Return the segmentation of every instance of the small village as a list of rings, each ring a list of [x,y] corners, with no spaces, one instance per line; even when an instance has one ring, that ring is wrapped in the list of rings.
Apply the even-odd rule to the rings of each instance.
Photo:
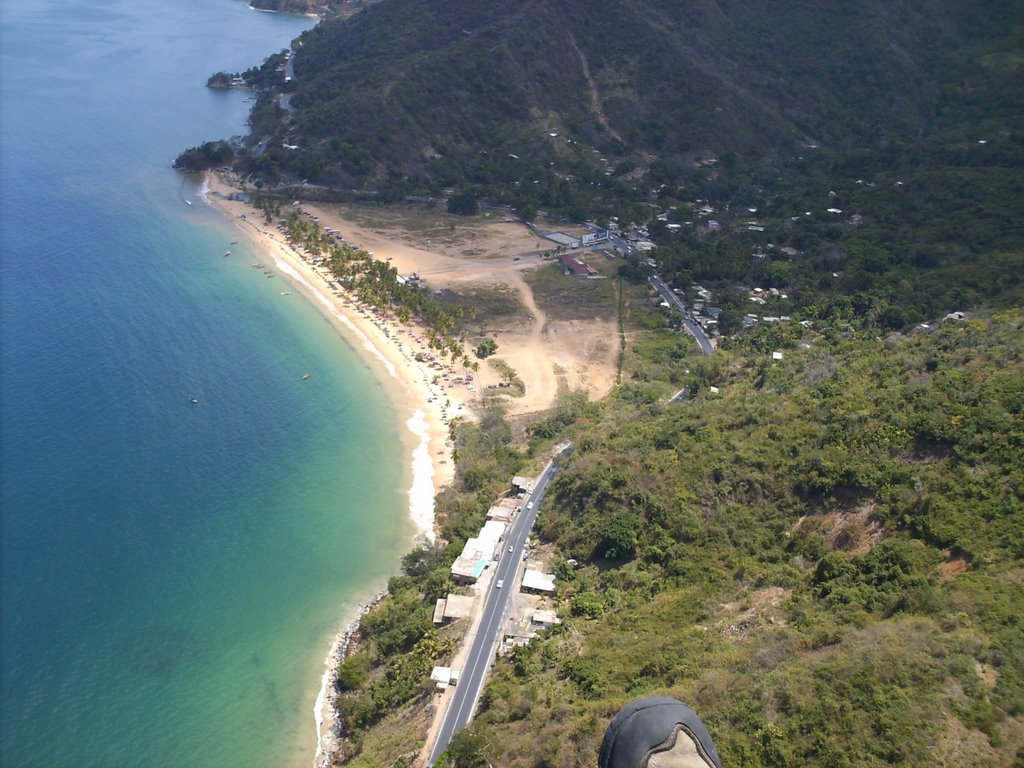
[[[541,630],[561,623],[555,612],[554,596],[556,589],[555,576],[545,571],[545,563],[530,558],[530,544],[526,545],[513,583],[507,584],[495,579],[494,565],[506,550],[509,526],[526,509],[532,509],[534,502],[526,500],[535,489],[535,479],[516,475],[511,481],[509,490],[488,509],[486,521],[477,535],[468,539],[461,553],[451,567],[451,579],[465,594],[451,592],[446,597],[437,599],[433,615],[433,624],[438,627],[460,622],[465,626],[465,637],[472,635],[480,618],[484,600],[491,589],[509,589],[512,594],[509,610],[502,622],[498,652],[503,655],[516,646],[528,644]],[[458,681],[461,671],[447,666],[438,666],[430,673],[438,690],[443,691]]]

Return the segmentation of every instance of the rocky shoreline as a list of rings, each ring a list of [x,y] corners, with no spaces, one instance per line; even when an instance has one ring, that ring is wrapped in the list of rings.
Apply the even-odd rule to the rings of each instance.
[[[326,668],[321,693],[317,700],[316,709],[318,736],[318,744],[314,762],[314,768],[330,768],[334,763],[344,738],[336,706],[338,694],[338,667],[349,655],[360,629],[361,620],[382,601],[388,593],[384,590],[373,596],[368,602],[360,604],[355,617],[336,638],[325,661]]]

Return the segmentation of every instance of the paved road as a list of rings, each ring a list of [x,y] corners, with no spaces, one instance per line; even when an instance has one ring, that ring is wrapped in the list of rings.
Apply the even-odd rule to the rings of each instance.
[[[297,109],[290,104],[291,94],[282,94],[279,98],[280,107],[286,110],[289,114],[293,115],[297,114]],[[294,54],[293,50],[287,61],[286,66],[285,75],[293,81],[296,80],[293,66]]]
[[[684,304],[674,292],[656,275],[652,275],[648,278],[651,285],[661,295],[663,299],[678,310],[682,316],[684,324],[689,332],[697,341],[704,355],[709,356],[713,353],[714,349],[709,338],[701,326],[692,320]]]
[[[484,603],[483,615],[447,712],[438,733],[437,740],[431,752],[429,765],[433,766],[442,752],[446,749],[454,733],[466,726],[471,720],[497,647],[511,595],[517,590],[516,578],[523,556],[526,542],[534,523],[547,486],[557,470],[553,458],[542,473],[532,494],[524,499],[522,510],[511,524]],[[555,459],[568,450],[567,446],[556,454]],[[502,588],[496,588],[499,580],[504,582]]]

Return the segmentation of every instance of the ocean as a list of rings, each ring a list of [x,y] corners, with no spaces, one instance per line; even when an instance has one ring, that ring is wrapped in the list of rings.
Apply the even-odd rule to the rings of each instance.
[[[244,133],[249,94],[205,89],[206,78],[216,70],[241,71],[289,45],[313,20],[254,12],[241,0],[18,0],[0,6],[0,671],[0,766],[283,768],[311,765],[316,743],[313,707],[330,641],[366,597],[384,586],[415,534],[408,510],[411,438],[388,381],[296,290],[281,275],[268,279],[233,224],[204,202],[196,181],[181,178],[169,166],[181,148]]]

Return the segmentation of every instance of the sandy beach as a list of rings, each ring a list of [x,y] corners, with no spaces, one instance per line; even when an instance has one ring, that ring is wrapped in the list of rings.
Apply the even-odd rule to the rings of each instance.
[[[219,176],[208,174],[206,199],[215,207],[227,214],[235,224],[272,262],[272,266],[338,325],[351,343],[365,351],[367,360],[380,367],[385,379],[397,384],[403,420],[416,442],[413,486],[410,492],[410,513],[419,533],[432,539],[434,535],[433,497],[455,477],[448,441],[449,421],[456,416],[471,417],[468,401],[473,397],[473,389],[449,382],[463,374],[461,370],[437,358],[427,346],[424,329],[414,324],[400,324],[397,319],[360,305],[336,284],[327,270],[314,264],[288,242],[273,224],[265,224],[262,213],[247,203],[228,199],[237,189]]]
[[[541,241],[521,223],[503,220],[463,225],[441,217],[428,233],[399,219],[401,212],[371,218],[358,209],[305,203],[290,208],[330,232],[342,232],[345,241],[394,266],[402,276],[418,274],[428,279],[431,288],[503,296],[515,308],[488,327],[487,335],[498,336],[500,357],[514,368],[525,384],[525,392],[505,400],[509,414],[529,414],[545,411],[565,388],[581,388],[601,397],[614,383],[616,347],[608,341],[616,332],[613,318],[579,320],[551,319],[536,300],[523,272],[546,265]],[[392,385],[394,401],[409,432],[409,448],[412,453],[412,481],[409,493],[409,513],[419,534],[434,539],[434,496],[455,477],[448,428],[453,417],[476,418],[472,408],[481,402],[482,392],[500,398],[499,374],[487,364],[474,373],[437,358],[427,345],[424,329],[357,303],[322,265],[289,243],[275,223],[266,224],[263,212],[248,203],[229,198],[242,190],[232,178],[209,173],[204,184],[204,199],[229,217],[263,261],[252,266],[288,277],[282,286],[300,291],[330,319],[371,364],[379,366],[381,380]],[[331,645],[314,711],[319,740],[314,766],[329,765],[338,748],[333,692],[337,665],[345,658],[363,615],[383,596],[379,594],[362,605]]]
[[[436,358],[427,345],[424,330],[415,324],[400,324],[396,319],[362,306],[334,283],[331,275],[290,245],[273,224],[266,224],[262,213],[247,203],[228,198],[239,189],[211,172],[204,183],[204,199],[228,216],[255,248],[256,253],[266,255],[260,265],[267,271],[276,271],[289,279],[282,287],[295,287],[329,317],[354,346],[362,349],[368,362],[379,367],[382,381],[391,382],[394,401],[409,432],[409,444],[411,448],[412,480],[409,492],[409,513],[418,535],[434,540],[434,496],[455,477],[448,436],[450,420],[457,416],[472,418],[467,401],[473,397],[474,386],[453,383],[466,373]],[[359,607],[357,614],[335,638],[324,662],[325,669],[314,710],[318,740],[315,765],[328,764],[336,748],[334,708],[331,695],[336,667],[343,660],[362,616],[383,597],[380,593]]]
[[[614,314],[571,319],[560,317],[559,307],[539,301],[529,283],[529,273],[552,263],[553,259],[545,255],[553,246],[521,223],[499,212],[466,219],[443,212],[394,208],[368,213],[358,206],[307,203],[302,208],[320,219],[320,224],[343,232],[346,239],[388,261],[402,275],[418,274],[434,290],[449,290],[465,298],[477,295],[482,317],[477,327],[486,329],[482,336],[471,337],[470,347],[486,336],[498,339],[497,357],[513,368],[523,382],[525,391],[510,397],[500,388],[502,377],[489,360],[481,362],[475,383],[476,392],[466,399],[476,401],[478,392],[503,399],[508,416],[538,414],[551,407],[561,391],[584,389],[594,398],[603,397],[614,386],[617,368],[618,330]]]

